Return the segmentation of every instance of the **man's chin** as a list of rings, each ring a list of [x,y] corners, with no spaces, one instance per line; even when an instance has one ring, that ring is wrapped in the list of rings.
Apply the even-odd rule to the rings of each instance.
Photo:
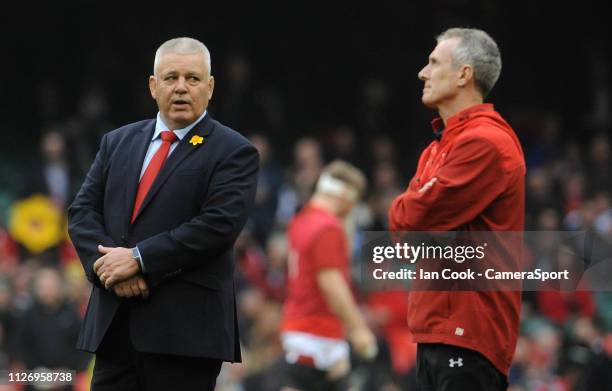
[[[430,97],[423,96],[421,99],[423,105],[429,108],[435,108],[437,107],[434,101],[429,98]]]
[[[173,128],[180,129],[185,127],[192,123],[195,119],[191,112],[184,111],[186,112],[180,111],[182,112],[170,112],[168,120],[174,125]]]

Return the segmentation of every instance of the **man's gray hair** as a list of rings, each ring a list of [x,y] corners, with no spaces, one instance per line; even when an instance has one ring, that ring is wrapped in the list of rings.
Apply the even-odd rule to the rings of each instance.
[[[201,41],[187,37],[178,37],[164,42],[156,51],[154,63],[154,74],[156,74],[161,59],[166,53],[183,54],[195,54],[202,53],[205,61],[209,75],[211,70],[211,62],[210,53],[206,46]]]
[[[467,28],[450,28],[437,37],[437,43],[452,38],[459,38],[460,42],[452,52],[453,65],[456,67],[466,64],[472,65],[474,72],[474,76],[476,85],[485,98],[488,95],[496,83],[500,75],[502,66],[501,55],[498,47],[495,41],[485,32],[479,29]]]

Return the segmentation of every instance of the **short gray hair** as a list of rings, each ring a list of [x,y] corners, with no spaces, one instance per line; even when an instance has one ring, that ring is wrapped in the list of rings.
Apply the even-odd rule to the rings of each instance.
[[[155,74],[162,57],[167,53],[184,54],[195,54],[199,53],[203,54],[206,66],[207,66],[209,74],[211,70],[211,62],[210,53],[206,46],[201,41],[187,37],[180,37],[178,38],[170,39],[162,44],[156,51],[153,70]]]
[[[438,43],[451,38],[459,38],[460,42],[452,52],[453,65],[458,67],[464,64],[468,64],[472,66],[474,70],[474,76],[476,85],[485,98],[488,95],[496,83],[500,75],[502,66],[501,55],[496,42],[485,32],[479,29],[467,28],[451,28],[440,34],[436,39]]]

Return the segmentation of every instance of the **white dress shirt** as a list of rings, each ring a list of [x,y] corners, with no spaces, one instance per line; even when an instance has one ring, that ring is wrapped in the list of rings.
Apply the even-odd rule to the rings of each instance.
[[[206,116],[207,112],[206,109],[203,114],[194,122],[186,127],[181,129],[169,129],[162,119],[158,111],[154,134],[151,139],[149,147],[145,156],[140,175],[140,180],[153,157],[163,142],[160,136],[161,132],[171,130],[174,132],[178,139],[171,145],[168,156],[170,156],[178,144],[196,124],[202,120]]]

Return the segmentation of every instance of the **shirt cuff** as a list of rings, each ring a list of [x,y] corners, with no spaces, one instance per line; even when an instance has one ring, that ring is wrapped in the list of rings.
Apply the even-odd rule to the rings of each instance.
[[[139,250],[137,246],[133,248],[133,256],[138,262],[140,267],[141,273],[145,274],[145,267]]]

